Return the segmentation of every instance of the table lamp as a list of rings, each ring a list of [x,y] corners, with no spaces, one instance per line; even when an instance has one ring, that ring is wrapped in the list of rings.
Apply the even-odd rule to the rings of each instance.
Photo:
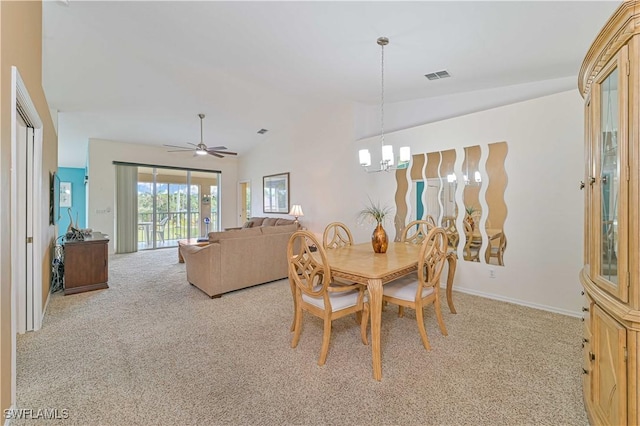
[[[299,223],[298,221],[298,217],[304,216],[304,214],[301,205],[293,205],[290,210],[289,215],[291,215],[295,217],[295,223]]]

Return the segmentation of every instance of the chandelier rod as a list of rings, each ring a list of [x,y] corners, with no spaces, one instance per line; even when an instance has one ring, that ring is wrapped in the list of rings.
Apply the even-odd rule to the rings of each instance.
[[[384,77],[384,47],[389,44],[389,39],[385,37],[381,37],[377,39],[377,44],[381,46],[381,146],[384,146],[384,94],[385,90]]]

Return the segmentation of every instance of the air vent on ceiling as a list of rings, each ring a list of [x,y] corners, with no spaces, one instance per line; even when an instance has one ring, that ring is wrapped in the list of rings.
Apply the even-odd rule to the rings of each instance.
[[[426,74],[425,73],[425,77],[426,77],[430,80],[436,80],[444,78],[447,78],[451,76],[447,70],[443,70],[435,72]]]
[[[268,130],[263,128],[261,129],[256,133],[261,134],[265,134]]]

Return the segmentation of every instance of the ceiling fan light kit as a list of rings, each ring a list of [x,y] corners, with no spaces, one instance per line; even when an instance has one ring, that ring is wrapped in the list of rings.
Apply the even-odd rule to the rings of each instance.
[[[225,155],[237,155],[237,153],[235,152],[226,151],[227,147],[223,146],[209,147],[203,143],[203,120],[205,117],[205,115],[201,113],[197,115],[200,119],[200,124],[201,136],[200,141],[197,145],[192,143],[188,143],[189,145],[193,145],[196,149],[187,147],[172,145],[165,145],[165,146],[179,149],[173,150],[167,152],[178,152],[193,151],[195,155],[199,156],[203,156],[209,154],[219,158],[224,158]]]

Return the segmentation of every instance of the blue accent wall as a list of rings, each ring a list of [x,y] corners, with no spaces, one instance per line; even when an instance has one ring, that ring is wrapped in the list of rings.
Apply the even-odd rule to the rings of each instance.
[[[86,206],[85,175],[85,168],[71,168],[59,167],[58,172],[61,182],[71,182],[71,199],[72,205],[71,210],[73,216],[74,226],[78,228],[86,228]],[[70,222],[68,211],[67,207],[60,207],[60,219],[58,225],[58,236],[65,235]],[[76,225],[76,217],[78,222]]]

